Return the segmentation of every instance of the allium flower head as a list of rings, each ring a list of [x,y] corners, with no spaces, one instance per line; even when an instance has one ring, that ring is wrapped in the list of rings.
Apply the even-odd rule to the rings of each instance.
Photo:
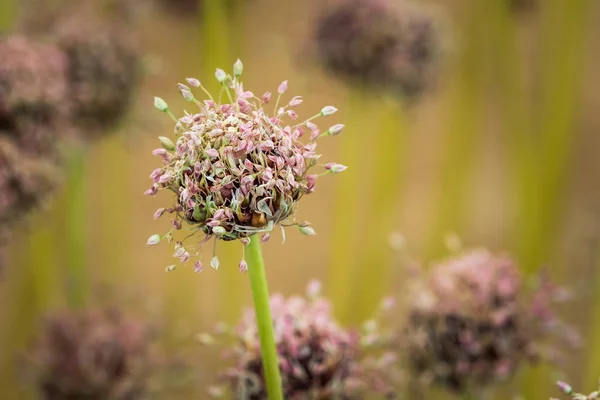
[[[317,56],[323,64],[335,74],[346,78],[363,85],[385,88],[406,97],[411,97],[421,93],[432,84],[438,68],[441,51],[441,35],[438,19],[421,4],[416,4],[409,0],[395,2],[387,0],[342,0],[326,11],[316,24],[315,41]]]
[[[313,234],[307,222],[295,223],[294,212],[300,199],[305,195],[314,191],[317,178],[326,174],[342,172],[346,167],[338,164],[325,165],[321,174],[315,174],[310,170],[317,166],[320,155],[316,153],[317,139],[339,133],[340,127],[335,125],[335,130],[320,130],[313,121],[320,117],[334,114],[338,110],[328,105],[317,114],[301,122],[293,106],[300,104],[301,98],[297,96],[284,104],[281,99],[287,88],[287,83],[280,85],[274,107],[266,104],[270,96],[257,97],[252,92],[245,90],[237,74],[243,70],[241,63],[237,61],[233,77],[219,69],[214,75],[223,87],[217,99],[213,98],[196,79],[188,78],[187,82],[192,86],[201,88],[210,99],[200,101],[195,98],[190,87],[184,84],[177,84],[181,95],[199,109],[193,113],[185,111],[183,117],[175,118],[164,99],[155,98],[155,107],[171,116],[175,122],[175,138],[160,137],[161,147],[152,153],[161,158],[163,165],[152,172],[150,178],[155,182],[145,194],[154,195],[160,190],[166,189],[175,195],[175,204],[154,215],[173,214],[172,225],[174,230],[181,229],[185,223],[195,233],[205,234],[202,244],[212,238],[228,241],[239,239],[246,245],[250,236],[260,232],[270,232],[274,226],[297,226],[304,234]],[[175,257],[184,262],[200,251],[176,241]],[[170,232],[160,238],[173,239]]]
[[[82,313],[68,312],[50,317],[41,333],[32,357],[36,371],[36,383],[43,399],[51,400],[78,399],[109,399],[122,400],[145,398],[150,368],[149,344],[150,334],[146,326],[125,318],[115,313],[87,311]]]
[[[54,46],[37,43],[19,35],[10,35],[0,39],[0,109],[0,135],[11,136],[18,144],[20,149],[31,154],[45,153],[56,144],[59,126],[67,112],[68,88],[66,80],[67,68],[67,61],[62,52]]]
[[[7,137],[0,136],[0,247],[7,241],[13,229],[22,224],[28,214],[42,207],[50,194],[55,190],[62,180],[62,170],[53,160],[37,156],[32,156],[20,150],[17,142]]]
[[[127,23],[116,17],[103,16],[89,6],[80,6],[75,9],[65,11],[64,17],[57,20],[52,29],[58,45],[68,57],[69,69],[70,100],[72,104],[74,121],[87,129],[81,131],[92,134],[98,134],[106,132],[122,118],[131,103],[141,70],[141,58],[133,40],[133,31]]]
[[[389,366],[384,362],[368,366],[376,368],[368,368],[363,362],[364,348],[361,334],[340,327],[332,316],[330,302],[321,296],[319,283],[315,281],[308,285],[306,297],[293,297],[285,298],[279,294],[271,296],[270,304],[272,313],[284,395],[285,399],[363,399],[367,390],[384,390],[388,388],[379,384],[380,376],[374,377],[377,373],[384,374],[383,369]],[[262,367],[258,329],[254,312],[249,309],[244,315],[241,322],[230,332],[235,342],[234,348],[227,352],[237,365],[224,374],[234,393],[236,399],[257,400],[267,399]],[[211,337],[206,335],[201,339],[206,343],[212,342]]]
[[[480,249],[463,254],[434,266],[427,280],[417,287],[412,299],[406,336],[406,342],[410,367],[424,381],[438,384],[453,391],[475,390],[511,377],[522,362],[544,356],[537,344],[543,340],[549,326],[556,326],[557,320],[548,308],[553,290],[545,284],[531,297],[527,297],[517,265],[508,257],[495,255],[486,250]]]

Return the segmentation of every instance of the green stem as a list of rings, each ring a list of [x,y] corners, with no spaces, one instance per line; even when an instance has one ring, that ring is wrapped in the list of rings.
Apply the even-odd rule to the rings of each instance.
[[[68,281],[68,302],[71,307],[83,307],[85,303],[85,298],[88,291],[89,280],[87,274],[86,249],[86,207],[85,192],[86,188],[85,181],[85,159],[83,151],[79,151],[72,155],[69,161],[67,188],[67,204],[66,215],[67,225],[66,242],[68,246],[67,259]]]
[[[259,235],[253,235],[246,250],[246,260],[248,264],[248,271],[254,304],[260,340],[263,368],[267,389],[268,398],[271,400],[283,400],[283,396],[276,345],[274,336],[273,323],[271,315],[267,281]]]

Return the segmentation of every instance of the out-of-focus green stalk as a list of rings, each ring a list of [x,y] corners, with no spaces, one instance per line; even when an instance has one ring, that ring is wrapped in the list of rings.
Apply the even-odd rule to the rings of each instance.
[[[529,274],[535,273],[553,254],[553,245],[558,236],[558,228],[568,163],[572,150],[576,98],[582,63],[584,35],[586,28],[585,15],[591,2],[584,0],[576,4],[551,1],[544,3],[543,28],[544,51],[540,65],[542,69],[539,85],[541,91],[539,108],[535,109],[524,100],[531,97],[523,89],[525,80],[518,68],[520,60],[516,56],[516,43],[515,28],[505,9],[491,10],[496,15],[503,17],[496,36],[500,58],[497,62],[506,67],[499,74],[504,90],[504,109],[507,114],[505,120],[514,166],[513,180],[517,183],[517,215],[515,220],[516,236],[516,253],[524,271]],[[525,375],[525,398],[548,398],[547,388],[548,372],[545,368],[528,371]]]
[[[85,152],[79,149],[71,153],[67,173],[67,192],[65,216],[66,220],[66,235],[65,240],[68,247],[66,264],[67,268],[68,290],[67,289],[68,302],[71,307],[78,308],[84,307],[91,286],[87,262],[87,227],[86,188],[86,173]]]
[[[0,34],[4,32],[9,30],[14,25],[14,21],[16,13],[16,0],[2,0],[0,3]]]
[[[594,262],[596,266],[596,293],[594,297],[593,305],[590,309],[591,317],[591,326],[589,330],[588,337],[589,338],[586,345],[586,351],[589,356],[587,362],[587,366],[584,377],[584,384],[589,385],[585,387],[593,387],[597,384],[600,373],[600,342],[598,339],[600,336],[600,295],[597,290],[600,286],[600,257],[600,251],[595,248]]]
[[[341,138],[340,149],[338,157],[344,164],[349,166],[348,170],[338,176],[335,206],[334,210],[331,246],[331,260],[329,268],[330,273],[328,286],[331,291],[331,300],[340,320],[346,323],[351,316],[350,296],[352,288],[353,276],[357,271],[358,261],[357,257],[358,239],[356,224],[360,220],[360,216],[371,211],[365,207],[361,215],[361,190],[360,186],[361,172],[361,159],[365,142],[365,120],[364,116],[368,95],[356,87],[350,94],[347,106],[350,118]]]
[[[274,331],[273,320],[271,315],[269,293],[260,240],[259,235],[252,235],[246,250],[246,258],[248,265],[248,270],[257,323],[259,334],[264,377],[266,382],[268,398],[271,400],[283,400],[282,383],[280,375],[277,350],[274,335]]]
[[[369,185],[372,189],[373,197],[365,208],[356,215],[366,216],[365,226],[361,228],[364,248],[363,252],[359,258],[358,266],[352,284],[351,323],[359,323],[372,315],[383,294],[388,293],[390,286],[392,270],[391,261],[391,249],[388,243],[389,234],[393,231],[393,227],[395,213],[399,206],[399,195],[402,191],[403,185],[402,175],[406,161],[406,131],[403,125],[403,111],[398,102],[391,99],[384,99],[384,114],[381,125],[377,132],[372,132],[372,149],[376,149],[376,157],[374,161],[374,169],[369,171],[371,178]],[[358,182],[354,180],[354,190],[356,193]]]
[[[461,235],[470,209],[469,200],[473,197],[469,195],[472,187],[475,162],[481,140],[481,117],[484,112],[482,95],[484,82],[484,51],[487,43],[481,33],[489,17],[485,15],[487,8],[487,2],[476,2],[469,7],[470,14],[466,16],[464,36],[467,38],[461,59],[456,72],[456,81],[452,88],[451,103],[452,111],[449,117],[448,129],[445,133],[442,149],[442,161],[437,206],[431,226],[434,226],[427,253],[428,259],[436,258],[447,253],[443,237],[450,232]]]

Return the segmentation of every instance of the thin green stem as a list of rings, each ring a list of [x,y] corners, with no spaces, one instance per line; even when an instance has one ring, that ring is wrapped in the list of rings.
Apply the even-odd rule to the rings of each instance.
[[[67,260],[68,278],[68,302],[73,307],[83,307],[85,304],[85,298],[89,288],[89,283],[86,258],[86,198],[85,193],[86,189],[85,180],[85,157],[83,152],[78,152],[71,157],[68,170],[67,205],[66,213],[67,225],[66,242],[68,246]]]
[[[266,383],[268,398],[271,400],[283,400],[282,388],[277,353],[270,307],[267,281],[259,235],[253,235],[250,239],[250,243],[247,247],[246,254],[246,260],[248,264],[248,271],[259,333],[264,375]]]

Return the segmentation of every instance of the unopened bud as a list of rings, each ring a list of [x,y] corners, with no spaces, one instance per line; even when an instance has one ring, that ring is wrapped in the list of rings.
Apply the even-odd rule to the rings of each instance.
[[[239,271],[243,273],[248,271],[248,265],[246,261],[242,259],[239,265]]]
[[[306,227],[301,227],[299,228],[300,232],[301,233],[308,236],[312,236],[316,235],[316,234],[315,230],[312,227],[308,226],[304,226]]]
[[[157,234],[151,235],[148,239],[146,244],[150,246],[153,246],[158,244],[161,240],[161,236]]]
[[[262,99],[263,104],[268,104],[272,96],[271,92],[265,92],[267,93],[263,94]]]
[[[573,390],[571,386],[565,382],[561,381],[557,381],[557,385],[561,391],[562,390],[564,393],[568,394],[572,394],[573,392]]]
[[[199,260],[194,263],[194,272],[198,273],[202,271],[203,269],[203,264],[201,260]]]
[[[192,102],[194,99],[194,97],[190,90],[182,90],[181,93],[184,99],[188,102]]]
[[[288,82],[289,81],[285,80],[279,85],[278,90],[278,94],[283,94],[288,88]]]
[[[215,76],[218,82],[222,83],[226,80],[227,76],[227,75],[224,70],[220,69],[216,69]]]
[[[218,270],[220,264],[219,260],[217,256],[213,256],[213,257],[210,262],[210,265],[213,269]]]
[[[176,269],[176,265],[170,265],[166,267],[165,270],[166,272],[170,272]]]
[[[338,111],[337,108],[336,108],[332,106],[325,106],[321,111],[321,115],[324,116],[328,116],[333,114],[337,112]]]
[[[327,134],[331,136],[333,136],[337,135],[342,131],[345,126],[344,124],[336,124],[328,129]]]
[[[233,66],[233,72],[236,77],[238,77],[242,75],[243,71],[243,64],[240,59],[237,59]]]
[[[167,104],[162,98],[158,97],[154,97],[154,107],[163,112],[165,112],[168,110],[168,106]]]
[[[271,237],[271,234],[269,233],[264,234],[261,238],[261,244],[263,244],[267,242],[268,242]]]
[[[213,344],[215,340],[214,339],[210,334],[206,333],[200,333],[202,334],[198,334],[197,337],[198,342],[199,342],[204,345],[209,345]]]
[[[153,216],[154,220],[155,220],[161,217],[165,211],[165,208],[160,208],[156,210]]]
[[[201,84],[199,80],[195,78],[186,78],[186,81],[192,86],[197,88],[201,86]]]
[[[301,97],[302,96],[296,96],[289,102],[289,106],[292,107],[294,107],[300,105],[303,101]]]
[[[168,150],[169,151],[174,151],[175,149],[175,145],[169,138],[162,136],[158,137],[158,138],[162,145],[164,149]]]
[[[226,229],[220,226],[215,226],[217,227],[212,228],[213,233],[217,235],[222,235],[226,233]]]
[[[341,164],[335,164],[331,166],[330,171],[333,173],[340,173],[346,170],[347,168],[348,167]]]

